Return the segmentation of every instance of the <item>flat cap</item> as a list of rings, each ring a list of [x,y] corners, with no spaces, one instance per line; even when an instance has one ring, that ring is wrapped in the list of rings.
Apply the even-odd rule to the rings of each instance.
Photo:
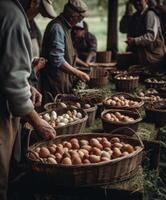
[[[68,3],[65,5],[74,11],[78,12],[79,13],[84,17],[88,16],[88,8],[85,2],[81,0],[68,0]]]

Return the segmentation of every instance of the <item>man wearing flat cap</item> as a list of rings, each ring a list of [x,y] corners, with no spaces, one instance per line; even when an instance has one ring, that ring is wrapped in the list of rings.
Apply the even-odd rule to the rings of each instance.
[[[48,61],[45,68],[42,69],[40,82],[41,86],[41,90],[43,97],[43,103],[49,102],[48,92],[55,96],[59,93],[66,93],[71,94],[74,86],[74,75],[83,81],[89,81],[89,76],[85,73],[75,68],[75,63],[76,57],[71,38],[71,28],[83,19],[87,14],[87,5],[81,0],[69,0],[65,5],[62,13],[56,18],[51,21],[48,25],[45,32],[42,47],[42,57],[46,58]]]
[[[0,78],[1,82],[0,87],[0,200],[7,200],[8,177],[9,171],[10,162],[13,146],[18,132],[20,117],[24,118],[24,120],[29,122],[45,139],[55,138],[55,130],[45,121],[39,117],[35,110],[31,97],[32,95],[28,81],[30,75],[31,69],[31,42],[28,27],[29,29],[29,25],[26,13],[29,8],[30,12],[30,2],[33,0],[0,0],[0,68]],[[36,4],[35,5],[31,5],[31,9],[34,9]]]

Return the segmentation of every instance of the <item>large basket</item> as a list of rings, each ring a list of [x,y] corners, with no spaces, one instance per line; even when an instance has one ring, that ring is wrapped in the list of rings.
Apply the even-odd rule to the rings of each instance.
[[[135,90],[138,86],[139,81],[139,77],[137,75],[137,78],[128,80],[128,79],[123,80],[121,79],[117,79],[122,76],[124,76],[120,74],[120,75],[115,76],[115,84],[118,91],[122,91],[123,93],[123,91],[128,92]]]
[[[161,78],[149,78],[151,79],[147,79],[146,78],[145,83],[146,88],[152,88],[159,89],[166,86],[166,80],[163,80],[163,82],[161,83],[149,82],[149,81],[154,79],[158,81],[160,81],[163,79]]]
[[[56,96],[56,100],[53,101],[55,102],[45,104],[44,107],[47,111],[51,111],[57,108],[58,107],[58,103],[56,102],[60,102],[60,101],[65,103],[68,107],[72,107],[75,106],[76,102],[79,102],[81,105],[81,107],[85,104],[87,103],[91,105],[91,106],[92,107],[83,109],[88,115],[88,117],[86,125],[87,127],[91,126],[94,122],[96,114],[97,106],[84,100],[81,100],[77,97],[72,95],[64,94],[60,94]]]
[[[143,105],[144,104],[143,100],[139,99],[141,98],[133,97],[132,95],[125,93],[119,93],[114,95],[113,95],[110,97],[106,98],[103,102],[104,108],[107,109],[129,109],[127,110],[132,109],[140,109]],[[108,101],[111,97],[111,99],[114,97],[121,97],[122,95],[125,99],[129,100],[136,101],[139,103],[136,105],[123,106],[121,105],[122,106],[115,105],[117,106],[110,105],[107,103],[107,99]]]
[[[55,128],[57,135],[72,134],[74,134],[79,133],[84,131],[87,121],[88,117],[87,113],[84,110],[80,109],[74,109],[76,110],[82,114],[82,119],[77,120],[66,125],[61,127],[57,127]],[[68,107],[69,108],[63,108],[55,109],[56,113],[59,115],[61,115],[65,113],[69,110],[74,110],[72,109]],[[48,113],[51,111],[45,111],[47,112],[40,113],[40,115],[45,115],[43,114]]]
[[[137,150],[127,156],[122,157],[105,162],[95,163],[96,164],[76,165],[72,165],[68,166],[60,164],[48,164],[40,163],[29,158],[29,153],[27,153],[27,158],[29,162],[31,170],[35,173],[36,177],[38,174],[38,179],[40,182],[40,179],[50,181],[54,186],[73,187],[85,187],[101,185],[107,185],[114,182],[121,181],[130,177],[135,174],[138,169],[138,167],[141,163],[142,159],[142,154],[144,146],[139,136],[137,135],[138,140],[135,140],[130,137],[123,136],[117,135],[121,140],[134,146],[141,146]],[[109,140],[116,135],[112,135],[103,133],[102,134],[94,133],[85,134],[70,135],[60,136],[55,139],[51,141],[46,141],[37,143],[33,145],[28,148],[28,152],[33,152],[36,147],[42,146],[46,146],[53,143],[57,144],[63,142],[64,140],[68,140],[74,137],[78,139],[88,139],[98,137],[105,137]],[[129,129],[128,132],[132,132]],[[118,133],[122,131],[120,131],[120,129]],[[133,135],[133,130],[132,133]]]
[[[146,94],[145,92],[145,96],[139,96],[138,92],[136,95],[137,99],[138,97],[141,101],[142,100],[146,103],[160,102],[165,101],[166,101],[166,92],[165,94],[163,93],[152,93]]]
[[[166,124],[166,101],[164,102],[159,102],[148,104],[145,105],[145,108],[146,118],[148,122],[155,123],[157,126],[162,127],[160,126],[165,126]]]
[[[104,131],[109,133],[114,130],[121,127],[128,127],[134,130],[135,131],[137,131],[138,127],[138,123],[142,120],[142,118],[140,114],[137,110],[133,111],[128,110],[116,109],[107,109],[109,110],[104,110],[101,114],[102,123],[103,125],[103,129]],[[120,112],[122,114],[126,115],[135,119],[134,121],[130,122],[113,122],[106,119],[105,116],[106,113],[114,113],[116,112]]]

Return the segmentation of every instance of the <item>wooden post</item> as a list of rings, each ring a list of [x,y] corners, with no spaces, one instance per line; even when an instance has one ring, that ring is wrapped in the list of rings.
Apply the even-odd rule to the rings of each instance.
[[[108,24],[107,41],[107,50],[108,50],[112,51],[112,55],[113,59],[115,59],[117,51],[118,51],[118,32],[117,28],[118,22],[118,0],[108,0]]]

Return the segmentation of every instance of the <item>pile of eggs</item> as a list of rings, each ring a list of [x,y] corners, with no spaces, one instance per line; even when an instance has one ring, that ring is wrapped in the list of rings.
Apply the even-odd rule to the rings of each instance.
[[[75,122],[75,121],[83,118],[83,117],[81,112],[77,112],[77,110],[71,110],[73,111],[68,110],[65,114],[59,115],[54,111],[46,113],[46,114],[40,116],[41,118],[45,120],[54,128],[58,127],[62,127],[70,123]]]
[[[137,101],[130,100],[126,98],[122,95],[123,96],[115,96],[111,98],[106,99],[105,102],[107,105],[121,107],[128,107],[139,106],[139,102]]]
[[[36,147],[33,152],[29,154],[29,158],[43,163],[52,164],[73,165],[84,165],[92,163],[97,163],[109,161],[118,158],[129,155],[140,148],[139,146],[135,146],[135,147],[120,140],[121,139],[117,137],[113,137],[110,139],[105,138],[107,137],[98,137],[96,138],[87,139],[83,139],[71,138],[70,140],[66,140],[58,144],[51,144],[47,146]],[[39,158],[41,159],[36,159]]]
[[[109,121],[119,123],[124,122],[122,123],[127,122],[134,122],[135,120],[135,119],[126,115],[124,115],[119,112],[111,113],[112,112],[107,112],[104,116],[105,119]]]
[[[70,105],[72,108],[83,109],[87,109],[91,108],[91,105],[89,104],[84,103],[86,104],[80,104],[79,102],[75,102],[77,103],[74,103]]]
[[[145,91],[140,91],[138,94],[138,96],[143,97],[147,96],[145,95],[154,94],[158,94],[158,91],[152,88],[149,89]]]
[[[136,80],[140,78],[138,76],[126,75],[122,75],[115,78],[118,80]]]
[[[162,84],[166,83],[166,81],[162,80],[158,80],[154,78],[150,78],[146,80],[146,82],[151,83],[155,83]]]

